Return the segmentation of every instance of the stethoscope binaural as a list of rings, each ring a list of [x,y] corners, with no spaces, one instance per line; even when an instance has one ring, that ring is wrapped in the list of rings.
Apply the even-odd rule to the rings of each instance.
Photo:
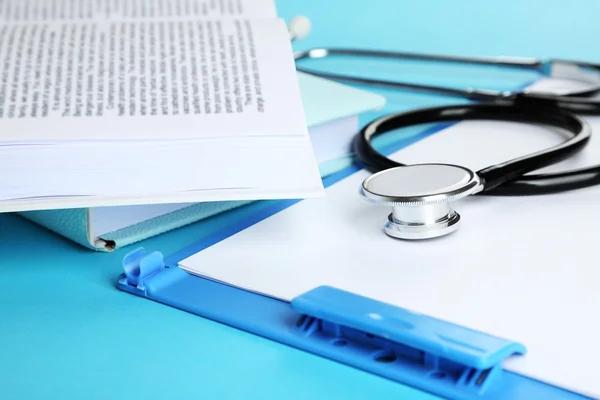
[[[590,97],[600,92],[600,65],[559,60],[547,62],[529,59],[485,58],[469,58],[351,49],[314,49],[297,53],[296,61],[306,58],[320,58],[336,54],[501,65],[514,67],[535,69],[550,76],[574,81],[576,89],[555,93],[526,91],[502,92],[475,89],[463,90],[354,77],[313,71],[296,67],[300,71],[330,79],[382,86],[411,89],[462,96],[472,100],[482,100],[482,104],[447,106],[416,110],[384,116],[367,124],[356,137],[354,147],[359,158],[373,174],[363,181],[359,192],[367,201],[392,207],[384,229],[389,236],[402,239],[424,239],[442,236],[455,231],[459,225],[460,215],[450,206],[450,202],[472,195],[524,196],[557,193],[600,184],[600,165],[560,173],[525,175],[531,172],[562,161],[579,151],[587,144],[591,135],[590,125],[574,113],[600,115],[600,101]],[[393,130],[419,124],[459,120],[495,120],[537,124],[559,129],[569,134],[569,138],[556,146],[477,171],[457,165],[432,163],[407,165],[394,161],[375,150],[371,143],[372,139]],[[300,16],[290,23],[290,37],[294,39],[306,36],[310,30],[310,21]],[[568,75],[560,76],[561,71],[568,71]]]
[[[488,65],[533,70],[543,75],[556,80],[561,80],[569,83],[570,88],[564,88],[557,92],[550,92],[535,88],[512,91],[501,91],[485,89],[460,89],[429,85],[414,84],[406,82],[356,77],[340,74],[317,71],[297,66],[298,71],[334,80],[399,89],[407,89],[460,97],[475,101],[480,101],[506,105],[523,104],[545,107],[551,107],[562,108],[573,112],[600,115],[600,100],[591,97],[600,93],[600,65],[566,60],[545,60],[511,57],[484,57],[480,58],[422,54],[358,49],[332,49],[320,48],[298,52],[294,55],[297,62],[304,59],[315,59],[333,56],[357,56],[379,58],[388,58],[468,64]]]
[[[509,105],[522,104],[543,107],[561,108],[578,114],[600,115],[600,99],[591,97],[600,94],[600,65],[588,62],[556,59],[547,60],[519,57],[467,57],[362,49],[340,48],[317,48],[295,52],[296,69],[301,72],[330,79],[361,84],[402,89],[407,89],[460,97],[475,101],[490,102],[496,104]],[[367,78],[318,71],[298,66],[299,61],[307,59],[321,59],[334,56],[349,56],[404,60],[415,60],[461,64],[488,65],[536,71],[542,75],[569,83],[570,88],[564,88],[556,92],[556,88],[551,92],[537,88],[512,91],[502,91],[483,89],[461,89]],[[289,22],[290,37],[292,41],[302,39],[310,33],[311,27],[310,20],[304,17],[296,17]]]

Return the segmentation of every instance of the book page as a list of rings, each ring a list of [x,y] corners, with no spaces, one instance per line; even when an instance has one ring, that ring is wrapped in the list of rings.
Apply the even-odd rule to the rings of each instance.
[[[274,140],[268,137],[244,137],[227,140],[193,140],[158,144],[154,142],[137,143],[128,141],[118,143],[86,142],[46,145],[0,146],[0,211],[19,209],[35,209],[39,206],[55,208],[58,199],[67,208],[101,206],[190,202],[323,197],[322,182],[309,138],[295,136]],[[43,204],[35,204],[39,199]]]
[[[71,21],[76,20],[96,21],[104,19],[136,19],[182,17],[189,17],[193,18],[206,17],[212,18],[219,17],[276,18],[276,10],[273,0],[103,0],[52,0],[0,0],[0,21],[25,22],[42,22],[64,20]]]
[[[191,138],[254,136],[307,135],[304,115],[290,41],[284,21],[277,19],[247,19],[230,18],[129,21],[13,23],[0,25],[0,142],[153,139],[165,140]]]

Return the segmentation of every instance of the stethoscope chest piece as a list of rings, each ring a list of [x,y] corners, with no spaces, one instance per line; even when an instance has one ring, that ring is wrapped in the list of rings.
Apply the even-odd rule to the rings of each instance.
[[[433,238],[449,234],[458,228],[461,216],[450,206],[450,202],[480,191],[482,186],[479,176],[474,172],[461,166],[446,164],[418,164],[392,168],[384,170],[372,175],[363,181],[360,190],[361,196],[371,203],[392,206],[392,211],[389,215],[384,229],[385,233],[394,238],[412,240]]]

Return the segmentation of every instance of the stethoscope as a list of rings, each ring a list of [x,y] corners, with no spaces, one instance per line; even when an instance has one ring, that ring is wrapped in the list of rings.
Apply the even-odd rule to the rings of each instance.
[[[472,195],[525,196],[558,193],[600,184],[600,165],[558,173],[524,175],[562,161],[580,151],[589,141],[591,129],[587,122],[574,113],[600,116],[600,101],[591,97],[600,93],[600,65],[566,60],[543,60],[501,57],[475,58],[354,49],[313,49],[296,53],[295,60],[322,58],[335,55],[358,56],[492,65],[535,70],[547,76],[573,82],[573,89],[556,92],[544,92],[531,90],[509,91],[496,91],[476,89],[465,90],[358,77],[315,71],[296,66],[299,71],[329,79],[394,88],[417,90],[463,97],[484,102],[479,104],[455,105],[421,109],[384,116],[367,124],[356,137],[353,147],[359,159],[373,174],[361,182],[360,195],[371,203],[391,206],[392,210],[387,219],[384,230],[391,237],[403,239],[424,239],[442,236],[455,231],[459,227],[460,215],[451,207],[450,202]],[[476,171],[459,165],[430,163],[407,165],[394,161],[376,150],[372,145],[372,139],[391,131],[419,124],[460,120],[488,120],[509,121],[542,125],[567,132],[568,139],[553,147]],[[310,20],[298,16],[289,24],[290,38],[294,40],[304,38],[310,31]]]

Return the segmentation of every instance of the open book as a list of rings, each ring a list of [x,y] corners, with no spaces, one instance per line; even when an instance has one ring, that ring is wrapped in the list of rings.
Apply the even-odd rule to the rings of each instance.
[[[7,211],[163,203],[317,197],[323,194],[322,182],[308,134],[286,22],[277,18],[272,0],[204,0],[100,1],[28,1],[0,0],[0,171],[0,211]]]
[[[88,248],[100,251],[111,251],[168,231],[256,202],[248,201],[205,201],[203,202],[132,205],[119,206],[25,211],[19,215]],[[353,160],[351,142],[359,129],[359,115],[371,111],[379,110],[385,105],[386,99],[379,95],[329,80],[298,72],[297,76],[305,112],[307,128],[322,178],[332,175],[352,164]]]

